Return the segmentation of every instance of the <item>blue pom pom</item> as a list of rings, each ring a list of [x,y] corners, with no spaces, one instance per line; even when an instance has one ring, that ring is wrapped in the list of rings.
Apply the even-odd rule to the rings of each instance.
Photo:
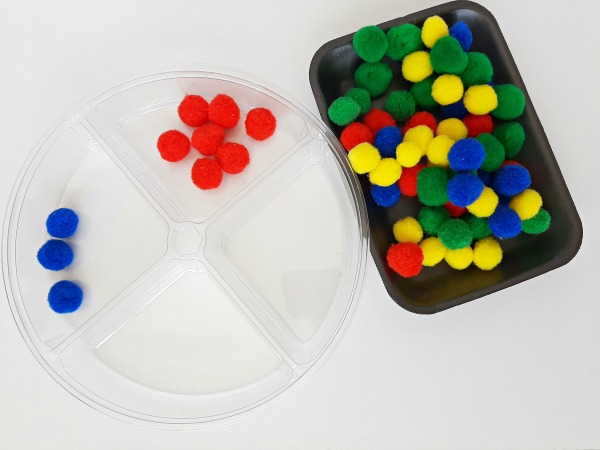
[[[75,232],[77,228],[79,220],[77,215],[73,210],[66,208],[61,208],[52,212],[48,217],[46,221],[46,227],[50,236],[58,238],[67,238],[72,236]]]
[[[504,205],[499,205],[496,210],[488,219],[488,225],[491,231],[496,237],[504,239],[516,237],[521,233],[522,227],[522,223],[517,213],[509,207]]]
[[[468,113],[468,112],[462,100],[462,99],[454,103],[440,107],[440,112],[443,118],[454,118],[463,119]]]
[[[379,151],[382,158],[396,158],[396,147],[402,142],[402,135],[400,129],[394,126],[388,126],[380,129],[376,134],[374,141],[374,145]]]
[[[473,171],[479,169],[483,162],[486,156],[484,146],[477,140],[473,138],[467,138],[456,141],[452,146],[448,155],[449,164],[451,169],[457,172],[462,172]]]
[[[46,269],[56,271],[62,270],[71,264],[73,260],[73,253],[68,244],[61,240],[51,239],[46,242],[39,250],[37,254],[37,258],[41,265]]]
[[[480,196],[484,188],[483,182],[475,175],[468,172],[458,173],[447,182],[447,192],[449,200],[455,205],[461,207],[465,207],[476,201]]]
[[[492,187],[493,178],[493,174],[492,172],[488,172],[481,169],[480,168],[477,172],[478,176],[485,186],[490,187]]]
[[[449,30],[449,34],[457,40],[465,52],[469,50],[473,42],[473,36],[471,31],[468,25],[463,21],[457,21]]]
[[[57,313],[61,314],[74,312],[80,307],[83,297],[83,293],[80,287],[73,282],[66,280],[62,280],[53,285],[50,289],[48,296],[48,301],[51,309]]]
[[[531,178],[529,172],[525,167],[515,164],[509,164],[497,170],[493,180],[493,189],[498,195],[509,196],[517,195],[526,189],[531,185]]]
[[[393,183],[392,185],[385,187],[374,185],[371,188],[371,194],[373,198],[377,205],[388,208],[396,204],[401,196],[401,192],[397,183]]]

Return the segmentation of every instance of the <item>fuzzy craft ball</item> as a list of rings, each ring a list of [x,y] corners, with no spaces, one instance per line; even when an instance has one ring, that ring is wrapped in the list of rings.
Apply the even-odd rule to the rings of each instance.
[[[369,129],[373,134],[377,133],[380,129],[389,126],[396,126],[396,122],[392,116],[387,112],[383,110],[377,108],[373,108],[368,114],[363,117],[363,122]]]
[[[79,219],[76,213],[72,209],[66,208],[59,208],[48,215],[46,222],[46,228],[49,235],[56,238],[68,238],[74,235],[78,227]]]
[[[468,113],[462,99],[458,101],[447,105],[440,106],[440,113],[443,118],[450,118],[463,119]]]
[[[417,197],[417,181],[418,175],[421,170],[425,168],[425,164],[418,164],[412,167],[404,167],[402,170],[401,176],[398,182],[398,185],[403,196],[410,197]]]
[[[492,117],[488,114],[484,115],[478,115],[468,114],[462,118],[462,120],[468,131],[468,137],[476,138],[483,133],[492,133],[494,129],[494,125]]]
[[[403,277],[408,278],[416,276],[420,273],[423,266],[423,260],[424,258],[423,251],[419,245],[411,242],[405,242],[391,245],[387,252],[386,259],[390,268]]]
[[[403,128],[402,129],[402,133],[405,134],[409,129],[414,128],[421,125],[424,125],[431,129],[434,133],[436,130],[438,125],[435,116],[429,112],[425,111],[417,112],[407,120]]]
[[[459,43],[462,49],[466,52],[469,50],[473,42],[473,35],[471,30],[469,26],[463,21],[459,21],[449,28],[449,35],[456,39]]]
[[[447,252],[446,248],[437,237],[431,236],[418,243],[424,254],[423,266],[432,267],[436,265],[443,260]]]
[[[345,127],[340,136],[340,141],[345,149],[348,151],[352,150],[354,147],[361,143],[373,143],[373,134],[369,128],[365,124],[358,122],[354,122]]]
[[[192,127],[197,127],[207,122],[208,120],[208,112],[209,104],[202,96],[196,95],[186,95],[180,103],[178,107],[178,114],[181,121],[185,124]]]
[[[445,36],[449,35],[449,31],[448,27],[446,23],[441,17],[437,16],[431,16],[425,20],[422,27],[421,36],[422,40],[426,47],[431,49],[439,39]]]
[[[441,74],[461,74],[466,68],[468,61],[467,55],[457,40],[451,36],[444,36],[437,40],[437,41],[433,46],[430,53],[430,59],[431,65],[436,73]]]
[[[449,200],[455,205],[463,207],[467,207],[476,201],[481,195],[485,187],[482,181],[477,176],[470,172],[461,172],[453,176],[447,183],[447,191]]]
[[[276,127],[276,118],[268,108],[253,108],[248,113],[245,119],[244,123],[246,134],[255,140],[260,141],[266,140],[274,134]]]
[[[192,167],[191,176],[193,183],[202,190],[208,190],[217,188],[221,184],[223,176],[223,170],[216,160],[208,158],[201,158],[196,160]]]
[[[501,143],[496,137],[488,133],[480,133],[475,139],[484,146],[485,152],[485,158],[481,166],[481,169],[488,172],[493,172],[500,168],[506,157],[504,146]]]
[[[505,239],[516,237],[522,232],[522,222],[517,213],[512,208],[503,205],[499,205],[494,213],[488,218],[488,224],[492,233],[498,238]]]
[[[237,174],[241,172],[246,168],[250,161],[249,153],[246,147],[240,144],[232,142],[227,142],[220,146],[216,153],[216,160],[224,172],[230,174]]]
[[[157,147],[161,157],[166,161],[171,162],[177,162],[183,160],[188,154],[190,150],[190,140],[183,132],[176,130],[170,130],[162,133],[159,137],[157,143]]]
[[[407,55],[402,61],[402,74],[406,80],[416,83],[422,81],[433,74],[433,68],[431,65],[429,52],[420,50]]]
[[[375,136],[373,144],[379,151],[382,157],[396,157],[396,149],[402,141],[402,135],[400,129],[395,126],[387,126],[379,130]]]
[[[525,141],[526,136],[523,127],[519,122],[514,121],[512,122],[506,122],[497,126],[493,129],[492,134],[503,144],[507,158],[515,158],[521,150]]]
[[[388,45],[387,54],[393,61],[400,61],[406,56],[423,48],[423,44],[421,38],[421,32],[420,28],[413,24],[407,23],[389,29],[387,33]]]
[[[69,266],[73,262],[74,256],[71,248],[65,241],[54,239],[50,239],[38,250],[37,257],[40,264],[46,269],[54,271],[62,270]]]
[[[50,288],[48,296],[48,302],[51,309],[58,314],[62,314],[71,313],[77,310],[81,306],[83,298],[83,293],[80,287],[74,282],[66,280],[63,280],[56,283]]]
[[[366,142],[357,145],[348,153],[348,157],[353,170],[358,174],[365,174],[371,172],[379,163],[381,159],[381,156],[379,152],[372,144]]]
[[[371,107],[371,98],[369,93],[366,89],[358,88],[351,88],[343,95],[350,98],[351,98],[359,104],[360,110],[360,115],[365,115],[370,111]]]
[[[401,192],[399,187],[397,183],[393,183],[392,185],[385,187],[376,185],[372,185],[370,191],[373,199],[377,205],[387,208],[391,207],[397,203],[401,197]]]
[[[500,85],[495,85],[493,88],[497,96],[497,107],[490,113],[495,117],[502,120],[508,121],[516,119],[523,114],[525,106],[525,98],[523,92],[516,86],[512,84],[504,84]]]
[[[416,102],[414,97],[409,91],[403,90],[393,90],[389,95],[386,101],[384,108],[397,122],[403,122],[415,113],[416,109]]]
[[[539,211],[536,215],[529,219],[522,221],[522,230],[524,233],[533,235],[540,234],[546,231],[550,227],[551,221],[551,217],[548,211],[541,207]]]
[[[502,167],[494,174],[492,187],[498,195],[507,196],[513,196],[522,192],[531,185],[531,178],[528,170],[522,166],[517,164],[507,164]]]
[[[413,217],[408,216],[396,221],[393,227],[393,233],[396,240],[401,243],[406,242],[411,242],[417,244],[423,239],[423,230],[419,222]]]
[[[450,168],[456,172],[469,171],[473,171],[480,168],[485,159],[485,148],[480,142],[472,138],[466,138],[455,142],[448,153],[448,157]]]
[[[388,49],[388,40],[386,34],[379,27],[371,25],[372,26],[366,26],[358,30],[353,37],[353,44],[356,54],[365,61],[372,63],[380,61],[386,53]]]
[[[235,127],[239,121],[240,117],[240,110],[234,99],[225,94],[218,94],[211,101],[208,108],[208,118],[210,122],[221,126],[224,128],[229,129]]]
[[[198,150],[201,154],[206,156],[210,155],[214,155],[222,144],[225,136],[225,132],[222,126],[211,123],[206,123],[195,129],[192,135],[191,143],[194,148]]]
[[[448,201],[448,197],[446,187],[449,177],[448,172],[442,168],[433,166],[425,168],[419,171],[417,178],[417,193],[420,202],[427,206],[440,206]]]
[[[369,172],[369,180],[372,184],[385,187],[395,183],[399,180],[402,171],[402,167],[395,158],[382,158],[374,169]]]
[[[432,87],[432,97],[441,105],[448,105],[459,101],[463,96],[464,90],[462,81],[457,75],[449,74],[443,74],[436,78]]]
[[[435,77],[431,76],[419,82],[413,84],[410,89],[410,93],[412,94],[417,106],[424,110],[432,110],[437,109],[438,105],[431,93],[433,84]]]
[[[494,73],[492,65],[488,57],[484,53],[476,52],[469,52],[467,55],[468,60],[466,68],[460,75],[460,76],[465,88],[475,85],[485,85],[491,81]]]
[[[476,242],[473,249],[473,264],[482,270],[487,271],[491,270],[497,266],[501,262],[503,255],[502,249],[497,241],[491,237],[487,237]]]
[[[482,85],[475,85],[468,88],[464,95],[463,102],[468,112],[475,115],[485,115],[495,110],[499,106],[499,101],[494,88],[486,84]]]
[[[439,227],[448,220],[450,219],[450,213],[443,207],[433,207],[423,206],[419,212],[417,218],[424,232],[430,236],[437,236]]]
[[[406,141],[399,144],[396,149],[396,158],[399,163],[404,167],[410,168],[415,166],[419,162],[422,157],[422,151],[418,144],[410,141]]]
[[[346,126],[355,120],[360,114],[361,109],[359,104],[355,100],[350,97],[343,96],[335,100],[330,106],[328,110],[328,116],[332,122],[339,126]]]
[[[473,235],[469,226],[463,219],[449,219],[438,228],[438,237],[443,244],[449,249],[454,250],[463,248],[468,246],[472,243]]]
[[[388,64],[384,62],[379,62],[373,63],[365,62],[358,67],[354,75],[355,83],[356,87],[366,89],[373,99],[385,93],[389,86],[393,76],[392,70]]]
[[[449,266],[456,270],[463,270],[470,266],[473,261],[473,250],[470,246],[466,246],[466,247],[458,249],[448,249],[444,258],[444,259]]]

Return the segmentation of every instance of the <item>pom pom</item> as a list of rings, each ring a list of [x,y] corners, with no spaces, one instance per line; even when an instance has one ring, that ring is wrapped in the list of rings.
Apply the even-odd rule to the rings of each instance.
[[[525,189],[524,191],[513,197],[509,204],[512,209],[516,211],[522,221],[532,218],[538,213],[542,206],[542,197],[537,191],[530,189]]]
[[[419,125],[409,129],[404,133],[404,137],[403,142],[412,142],[417,144],[421,150],[421,156],[425,156],[427,148],[429,144],[433,139],[433,132],[428,126],[424,125]]]
[[[432,48],[439,39],[449,34],[449,30],[447,24],[441,17],[437,16],[432,16],[426,19],[423,24],[421,34],[421,38],[426,47]]]
[[[522,192],[531,185],[531,180],[530,175],[527,169],[517,164],[509,164],[500,168],[496,173],[493,179],[493,188],[496,193],[503,196],[513,196]]]
[[[428,77],[433,73],[433,67],[431,66],[429,53],[425,51],[416,51],[405,57],[402,62],[402,73],[404,78],[409,81],[415,83],[422,81]]]
[[[488,172],[493,172],[500,168],[505,159],[505,151],[503,146],[492,134],[486,133],[481,133],[476,139],[484,146],[485,152],[485,158],[481,166],[481,169]]]
[[[389,126],[396,126],[396,123],[393,117],[387,112],[377,108],[373,108],[368,114],[364,116],[363,121],[364,123],[369,129],[375,135],[381,128]]]
[[[451,202],[456,205],[462,207],[467,207],[477,200],[483,192],[485,186],[477,176],[469,172],[465,172],[461,173],[458,173],[450,179],[447,185],[448,197]]]
[[[406,56],[423,48],[423,45],[421,39],[421,32],[420,28],[413,24],[406,23],[389,29],[387,33],[388,45],[387,54],[393,61],[400,61]]]
[[[479,197],[471,204],[467,205],[467,210],[472,214],[477,217],[481,218],[488,217],[494,212],[499,202],[499,199],[495,192],[489,187],[485,186],[482,191]]]
[[[468,113],[462,99],[456,102],[446,105],[440,107],[440,113],[442,117],[447,118],[452,118],[463,119]]]
[[[467,110],[472,114],[477,115],[482,115],[487,114],[497,108],[498,104],[498,100],[495,89],[488,85],[475,85],[468,88],[465,93],[463,101]]]
[[[446,254],[447,250],[446,248],[437,237],[429,237],[422,241],[419,245],[423,252],[424,257],[423,262],[423,266],[432,267],[436,265],[443,260]]]
[[[430,162],[435,165],[443,167],[449,167],[448,155],[451,148],[455,141],[449,137],[445,135],[439,135],[432,139],[429,144],[427,148],[426,155]]]
[[[360,110],[360,115],[365,115],[370,111],[371,107],[371,98],[369,93],[366,89],[358,88],[352,88],[346,92],[345,96],[351,98],[359,104]]]
[[[371,143],[361,143],[352,149],[348,154],[349,161],[354,171],[358,174],[364,174],[372,171],[379,164],[381,157],[377,149]]]
[[[470,266],[473,261],[473,251],[471,247],[465,247],[460,249],[454,250],[447,250],[446,254],[444,258],[447,264],[451,267],[456,270],[463,270]]]
[[[468,62],[466,68],[460,75],[462,82],[466,88],[476,85],[483,85],[487,84],[492,80],[493,74],[493,67],[488,57],[484,53],[476,52],[470,52],[467,54]]]
[[[356,54],[365,61],[372,63],[380,61],[386,53],[388,49],[388,41],[386,35],[383,30],[376,26],[365,26],[358,30],[354,35],[353,40],[353,44]]]
[[[221,167],[217,161],[209,158],[201,158],[196,160],[192,167],[191,176],[193,183],[199,188],[203,190],[208,190],[216,188],[221,184],[223,173]]]
[[[403,90],[395,90],[390,93],[386,101],[384,108],[397,122],[405,121],[415,113],[416,107],[416,103],[414,97],[410,92]]]
[[[402,135],[399,129],[395,126],[389,126],[380,129],[375,136],[374,145],[379,151],[382,157],[396,157],[396,150],[397,146],[401,143],[402,139]]]
[[[394,244],[388,249],[386,257],[389,267],[401,276],[407,278],[413,277],[418,275],[422,268],[424,256],[422,251],[419,245],[409,242],[403,243]]]
[[[419,212],[417,218],[424,232],[431,236],[437,236],[439,227],[448,220],[450,219],[450,213],[443,207],[433,207],[423,206]]]
[[[446,186],[449,177],[448,173],[445,169],[437,167],[428,167],[423,169],[418,173],[417,180],[417,191],[419,200],[426,206],[440,206],[448,201]]]
[[[78,226],[79,220],[77,214],[72,209],[66,208],[59,208],[48,215],[46,222],[46,228],[49,235],[56,238],[67,238],[73,236]]]
[[[479,169],[485,158],[485,150],[483,145],[475,139],[471,138],[467,138],[456,141],[451,148],[448,155],[449,164],[452,169],[457,172],[464,171],[473,171]]]
[[[494,213],[489,217],[488,224],[493,235],[499,238],[504,239],[516,237],[520,234],[522,227],[522,222],[518,215],[512,208],[503,205],[499,205]]]
[[[467,211],[468,210],[464,207],[460,207],[453,204],[452,202],[448,201],[443,205],[445,209],[449,212],[452,218],[457,218],[463,216]]]
[[[433,131],[434,133],[437,128],[437,121],[433,115],[428,112],[422,111],[416,113],[412,116],[407,121],[402,129],[402,133],[405,134],[409,129],[414,128],[420,125],[425,125]]]
[[[245,121],[246,134],[255,140],[260,141],[266,140],[274,134],[276,127],[276,119],[269,109],[263,108],[254,108],[248,112]]]
[[[473,262],[475,266],[482,270],[488,271],[493,269],[501,262],[503,255],[502,249],[497,241],[491,237],[487,237],[476,242],[473,249]]]
[[[417,244],[423,239],[423,231],[419,222],[413,217],[408,216],[395,222],[393,229],[393,233],[396,240],[401,243],[407,242],[411,242]]]
[[[161,157],[166,161],[171,162],[175,162],[180,161],[186,157],[190,150],[190,141],[186,135],[177,130],[169,130],[160,135],[157,142],[157,147]]]
[[[454,141],[466,138],[468,133],[466,126],[464,125],[462,121],[456,118],[449,118],[439,122],[436,132],[436,136],[446,135]]]
[[[328,109],[328,116],[331,121],[337,125],[342,126],[346,126],[355,120],[360,115],[360,106],[356,101],[349,97],[339,97],[332,103]]]
[[[209,121],[215,124],[227,129],[235,127],[239,121],[240,117],[240,111],[236,102],[229,96],[225,94],[217,94],[210,103],[208,109],[208,117]]]
[[[486,218],[481,217],[477,217],[471,214],[465,215],[463,220],[468,224],[471,230],[474,239],[481,239],[487,237],[491,235],[491,231],[488,225]]]
[[[372,98],[378,97],[384,93],[388,88],[392,79],[392,71],[388,64],[384,62],[371,63],[365,62],[359,66],[354,75],[356,87],[365,89],[368,91]]]
[[[525,132],[522,126],[519,122],[508,122],[497,126],[493,131],[493,135],[502,143],[505,149],[506,155],[509,158],[515,158],[522,148],[526,137]]]
[[[550,226],[551,221],[551,217],[549,213],[545,209],[541,208],[537,214],[531,218],[526,220],[522,221],[522,231],[525,233],[535,235],[540,234],[546,231]]]
[[[396,149],[396,158],[400,165],[408,168],[413,167],[419,162],[422,157],[422,151],[418,144],[409,141],[407,142],[403,142],[398,145]]]
[[[374,185],[371,188],[371,194],[376,204],[383,207],[387,208],[391,207],[397,203],[401,196],[401,192],[397,183],[392,184],[392,185],[385,187]]]
[[[240,144],[232,142],[227,142],[220,146],[216,153],[216,159],[224,172],[230,174],[237,174],[243,171],[250,161],[249,154],[247,148]]]
[[[56,283],[50,288],[48,296],[48,302],[51,309],[58,314],[62,314],[71,313],[77,310],[82,305],[83,293],[80,287],[74,282],[66,280],[63,280]]]
[[[473,36],[471,31],[468,25],[463,21],[457,21],[449,30],[449,34],[456,39],[459,43],[462,49],[466,52],[469,50],[473,42]]]
[[[385,187],[397,182],[401,176],[402,168],[395,158],[382,158],[378,164],[373,170],[369,172],[369,179],[372,184]]]
[[[413,84],[410,89],[410,92],[419,108],[426,110],[431,110],[436,109],[438,105],[434,98],[433,98],[431,94],[433,83],[435,78],[431,76],[419,82]]]
[[[340,136],[340,141],[345,149],[349,151],[359,144],[365,142],[369,143],[373,143],[373,134],[369,128],[365,125],[358,122],[354,122],[345,127]]]
[[[214,155],[223,142],[225,134],[224,130],[221,126],[211,123],[207,123],[197,128],[192,135],[192,146],[205,156]]]
[[[192,127],[197,127],[207,122],[208,120],[208,112],[209,104],[204,98],[198,95],[186,95],[178,106],[178,114],[181,121],[185,124]]]
[[[73,252],[69,245],[64,241],[55,239],[51,239],[46,242],[39,250],[37,254],[37,258],[40,264],[46,269],[54,271],[62,270],[69,266],[72,262],[74,257]]]
[[[501,85],[495,85],[493,88],[497,95],[497,107],[491,112],[494,117],[505,121],[513,120],[519,117],[523,114],[525,106],[525,98],[523,92],[516,86],[512,84],[505,84]]]
[[[449,219],[438,228],[438,237],[445,247],[449,249],[454,250],[466,247],[470,245],[473,239],[472,231],[466,222],[461,219]]]
[[[431,65],[436,73],[441,74],[447,73],[450,74],[459,74],[463,72],[467,66],[468,60],[467,54],[465,53],[460,44],[456,39],[450,36],[444,36],[437,40],[437,41],[431,49],[430,56]]]
[[[401,177],[398,182],[398,185],[403,196],[409,197],[413,197],[417,196],[417,180],[418,174],[421,170],[425,168],[425,164],[418,164],[413,167],[406,167],[402,169]]]
[[[468,132],[468,137],[474,138],[478,136],[483,133],[491,133],[494,128],[493,120],[490,114],[482,115],[478,115],[468,114],[462,119],[464,124],[467,128]]]
[[[432,97],[441,105],[448,105],[457,102],[462,99],[464,91],[462,82],[458,76],[450,74],[442,74],[434,82],[432,88]]]

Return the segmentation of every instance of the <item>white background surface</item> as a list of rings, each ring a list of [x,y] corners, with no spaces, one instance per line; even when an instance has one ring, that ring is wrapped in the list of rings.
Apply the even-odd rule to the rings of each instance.
[[[600,37],[597,20],[600,3],[593,1],[481,1],[498,20],[551,144],[584,225],[584,244],[574,260],[562,268],[495,294],[432,316],[419,316],[401,309],[388,297],[372,261],[368,263],[364,291],[346,334],[317,373],[296,392],[256,416],[224,427],[192,432],[162,431],[133,426],[96,412],[61,389],[36,362],[16,329],[3,289],[0,293],[0,448],[5,449],[328,449],[472,449],[495,448],[538,449],[600,449],[600,295],[597,284],[600,223],[597,177],[600,155],[597,144],[600,91],[598,85]],[[439,3],[431,0],[239,1],[28,1],[4,0],[0,1],[0,210],[4,214],[12,186],[25,159],[42,135],[78,103],[128,79],[189,63],[206,63],[236,68],[267,79],[317,113],[308,80],[308,67],[314,52],[326,41]]]

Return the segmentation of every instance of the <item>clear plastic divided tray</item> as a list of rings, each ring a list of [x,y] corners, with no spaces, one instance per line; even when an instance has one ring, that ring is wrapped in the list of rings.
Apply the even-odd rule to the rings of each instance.
[[[4,227],[2,260],[5,283],[12,312],[22,335],[40,363],[64,388],[87,404],[119,418],[151,426],[174,428],[195,428],[239,418],[259,410],[305,379],[338,336],[352,311],[360,289],[368,247],[368,225],[361,191],[343,150],[331,132],[309,112],[270,89],[229,71],[196,70],[156,74],[121,85],[86,103],[43,138],[25,166],[14,189]],[[183,162],[169,163],[161,159],[155,144],[161,132],[176,128],[190,136],[192,131],[179,120],[176,109],[185,94],[200,94],[208,100],[224,92],[239,102],[241,121],[225,138],[246,145],[252,162],[240,175],[225,175],[220,188],[203,192],[191,182],[191,166],[200,155],[194,148]],[[35,257],[39,247],[49,238],[44,224],[49,213],[60,207],[72,208],[81,218],[77,233],[68,240],[76,256],[71,266],[57,273],[43,269]],[[47,303],[48,289],[62,278],[78,282],[85,294],[81,309],[69,314],[55,314]],[[246,135],[243,124],[245,114],[254,107],[268,107],[277,118],[276,134],[263,142],[254,141]]]

